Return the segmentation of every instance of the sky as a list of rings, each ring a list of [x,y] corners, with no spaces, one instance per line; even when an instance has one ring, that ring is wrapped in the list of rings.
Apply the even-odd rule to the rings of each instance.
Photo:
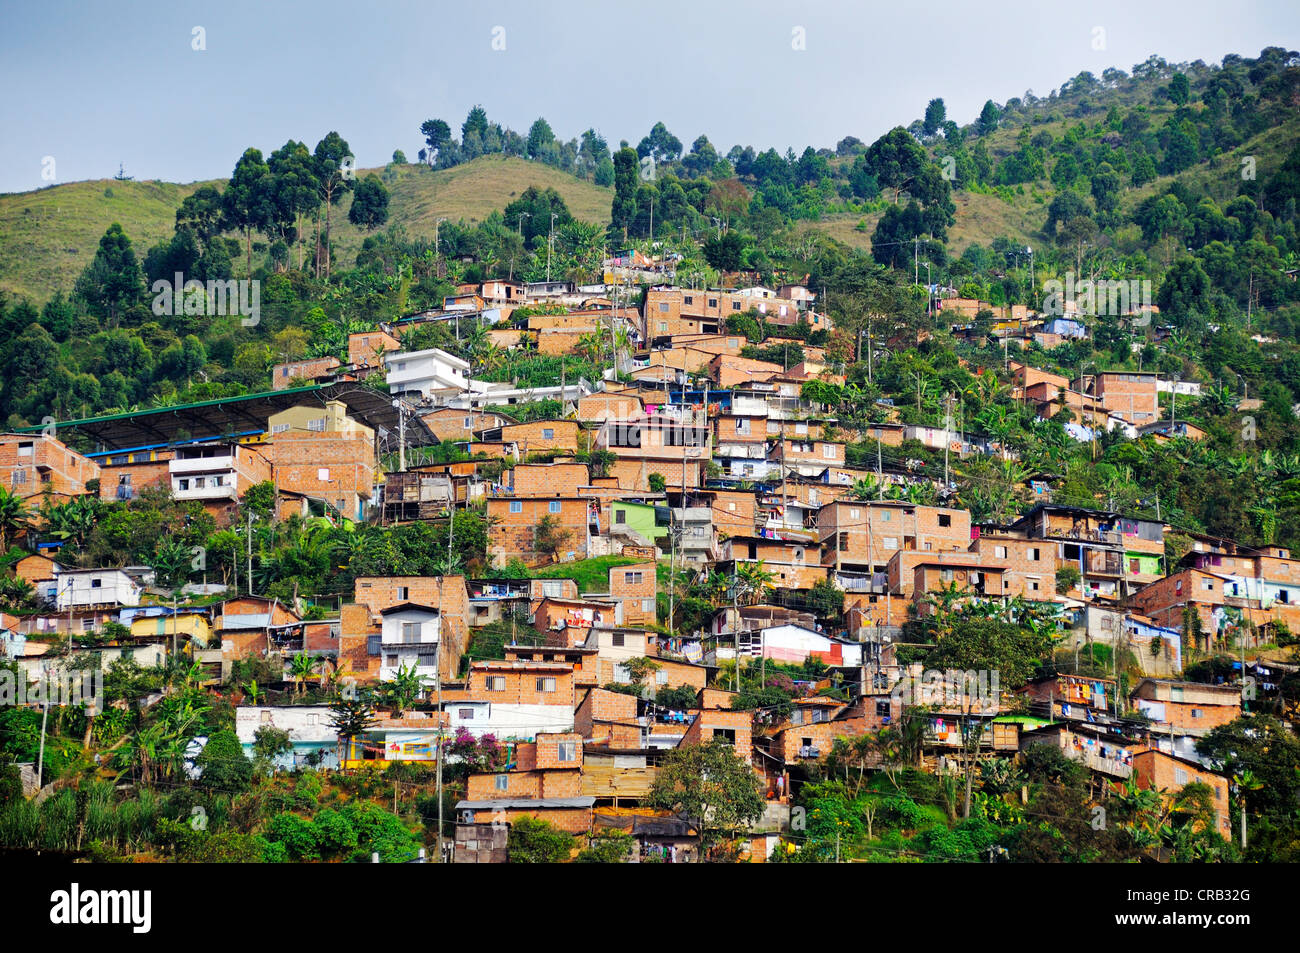
[[[615,149],[624,138],[634,145],[660,120],[687,146],[703,132],[721,153],[736,144],[778,148],[831,147],[847,134],[868,142],[921,116],[930,98],[943,97],[951,120],[971,122],[987,98],[1000,103],[1031,90],[1040,97],[1083,70],[1129,69],[1155,52],[1170,62],[1219,62],[1226,53],[1254,56],[1267,45],[1300,50],[1300,3],[1201,0],[1080,3],[928,0],[918,5],[830,0],[664,0],[643,4],[558,0],[522,2],[262,2],[0,1],[0,193],[116,175],[181,182],[227,177],[247,146],[269,153],[292,137],[312,146],[332,129],[348,140],[360,168],[381,166],[400,148],[413,162],[422,143],[418,127],[427,118],[445,118],[456,135],[470,107],[481,103],[491,120],[523,132],[541,115],[565,141],[593,126]]]

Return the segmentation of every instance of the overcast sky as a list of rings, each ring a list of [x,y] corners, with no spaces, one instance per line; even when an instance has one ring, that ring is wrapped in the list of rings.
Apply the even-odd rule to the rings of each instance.
[[[688,146],[703,131],[722,153],[736,143],[765,147],[831,146],[850,133],[868,142],[889,129],[919,117],[930,97],[943,96],[951,119],[969,123],[987,98],[1001,102],[1030,90],[1042,96],[1082,70],[1125,69],[1156,52],[1171,62],[1220,60],[1226,52],[1254,56],[1266,45],[1300,48],[1300,5],[1294,1],[1130,0],[1098,3],[927,1],[921,4],[770,0],[603,3],[585,0],[509,2],[204,2],[0,2],[0,192],[41,188],[43,161],[52,156],[57,182],[112,177],[122,162],[128,176],[183,182],[228,176],[241,152],[251,144],[268,153],[292,137],[313,144],[332,129],[349,141],[360,167],[383,165],[399,147],[413,160],[420,146],[419,123],[430,117],[447,119],[456,134],[470,106],[481,102],[491,119],[524,133],[539,114],[566,140],[593,126],[616,148],[621,138],[635,143],[660,119]]]

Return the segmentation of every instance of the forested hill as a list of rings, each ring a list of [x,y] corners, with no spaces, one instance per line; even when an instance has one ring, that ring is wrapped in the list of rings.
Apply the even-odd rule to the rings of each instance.
[[[902,316],[915,272],[990,304],[1041,304],[1043,281],[1074,270],[1099,278],[1150,280],[1162,311],[1188,341],[1185,374],[1237,385],[1238,367],[1208,367],[1201,349],[1212,329],[1267,331],[1290,347],[1295,329],[1296,201],[1300,194],[1300,55],[1273,47],[1252,58],[1230,55],[1219,64],[1169,64],[1155,56],[1130,69],[1078,75],[1049,94],[987,104],[973,122],[958,126],[937,96],[917,121],[867,142],[848,134],[831,147],[778,152],[737,145],[723,154],[702,134],[687,146],[660,122],[636,144],[613,148],[593,130],[563,142],[541,118],[523,135],[495,124],[479,106],[459,125],[414,116],[409,131],[396,131],[421,161],[410,162],[399,148],[385,168],[344,175],[352,149],[337,131],[314,144],[252,145],[235,160],[229,181],[182,186],[124,180],[78,183],[0,198],[0,355],[3,411],[10,425],[243,392],[268,386],[270,364],[299,354],[339,352],[347,330],[441,303],[457,282],[499,277],[599,280],[603,255],[632,244],[653,251],[679,253],[678,282],[699,285],[742,271],[748,281],[809,280],[843,327],[853,328],[875,295]],[[228,319],[154,315],[148,288],[178,272],[201,279],[251,275],[262,279],[263,320],[252,328]],[[1117,346],[1112,360],[1127,361],[1130,352]]]

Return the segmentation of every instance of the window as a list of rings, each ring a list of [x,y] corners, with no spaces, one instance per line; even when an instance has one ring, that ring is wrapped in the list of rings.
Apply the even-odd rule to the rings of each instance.
[[[554,514],[562,513],[562,505],[560,501],[550,501],[548,504],[548,512]]]
[[[474,709],[458,709],[458,716],[461,721],[468,721],[474,719]]]
[[[319,432],[323,432],[326,430],[327,418],[318,418],[308,421],[307,428],[310,431]]]
[[[430,650],[420,650],[417,654],[417,667],[430,668],[436,668],[438,663],[438,659],[436,651]]]
[[[621,633],[614,633],[611,637],[613,647],[625,647],[625,634]]]
[[[1030,548],[1027,552],[1027,561],[1039,561],[1040,557],[1040,550],[1037,548]]]
[[[854,508],[850,508],[849,513],[849,518],[855,520],[860,518],[861,509]]]
[[[641,607],[642,611],[647,613],[655,611],[655,600],[651,598],[648,598],[641,600]]]
[[[660,333],[666,333],[668,329],[668,323],[660,321],[659,324],[659,329]]]
[[[670,306],[668,302],[660,302],[658,305],[658,310],[662,313],[666,313],[670,311]]]
[[[1007,557],[1007,547],[1003,546],[995,546],[994,550],[995,558],[1003,559]]]
[[[486,679],[485,689],[489,691],[504,691],[506,688],[506,678],[503,676],[489,676]]]
[[[395,654],[390,654],[385,657],[385,663],[387,667],[394,668],[398,667],[398,656]]]
[[[1040,584],[1038,580],[1028,580],[1028,587],[1031,592],[1038,592],[1040,589]]]
[[[709,308],[716,308],[718,305],[718,299],[714,298],[707,299]]]
[[[712,731],[712,738],[717,739],[734,746],[736,742],[736,733],[735,729],[730,729],[714,728]]]
[[[318,468],[318,481],[324,482],[330,480],[330,470],[327,468]]]
[[[543,428],[542,435],[543,439],[548,439],[546,440],[554,439],[554,428]]]
[[[947,514],[940,514],[938,517],[938,523],[939,527],[951,527],[951,516]]]
[[[898,539],[895,537],[884,537],[882,545],[884,549],[894,550],[898,548]]]
[[[1179,785],[1186,785],[1188,782],[1188,775],[1185,769],[1179,768],[1175,768],[1174,775],[1175,783]]]
[[[397,588],[397,599],[400,601],[407,601],[409,598],[409,588],[404,586]]]
[[[403,643],[417,643],[420,641],[421,629],[421,624],[417,622],[403,622],[401,625],[401,634]]]
[[[12,481],[15,485],[27,483],[27,472],[21,468],[15,470],[13,473]]]
[[[494,780],[495,790],[502,791],[508,790],[509,778],[507,774],[497,774]]]
[[[828,459],[833,459],[836,457],[835,446],[834,444],[825,444],[823,447],[823,456]]]
[[[688,295],[683,297],[683,303],[687,305],[693,304],[693,296]]]
[[[892,514],[889,510],[885,510],[881,512],[880,517],[881,521],[888,522],[892,520]]]
[[[954,572],[950,569],[943,569],[941,572],[941,578],[943,582],[950,583],[954,580]]]
[[[643,582],[643,572],[639,571],[635,572],[627,572],[625,575],[625,582],[630,585],[641,585]]]
[[[28,441],[28,442],[19,443],[17,452],[18,456],[34,456],[34,442]]]
[[[739,434],[745,434],[747,435],[751,433],[751,421],[748,419],[742,419],[736,422],[736,432]]]
[[[536,679],[536,691],[548,693],[556,691],[556,679],[553,677],[540,677]]]
[[[472,428],[473,422],[473,417],[464,417],[463,428],[468,429]]]
[[[1199,709],[1192,709],[1191,714],[1191,718],[1198,719],[1203,717],[1203,710]]]
[[[571,762],[577,760],[577,742],[561,742],[557,744],[557,760],[561,762]]]
[[[1214,587],[1212,579],[1201,579],[1201,588],[1206,591],[1213,591]]]
[[[99,578],[92,578],[91,583],[90,581],[91,588],[101,588],[103,584],[103,580]]]
[[[516,501],[510,501],[509,508],[509,513],[522,513],[522,501],[514,500]]]
[[[741,302],[734,300],[731,303],[731,308],[733,311],[737,311],[741,310]]]

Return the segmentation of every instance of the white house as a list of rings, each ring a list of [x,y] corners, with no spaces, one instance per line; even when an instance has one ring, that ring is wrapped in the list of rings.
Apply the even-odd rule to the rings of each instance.
[[[392,680],[400,668],[414,668],[417,675],[432,681],[437,675],[437,656],[440,631],[440,616],[437,608],[408,602],[382,609],[380,681]]]
[[[483,701],[461,701],[445,704],[444,709],[448,717],[448,724],[453,734],[463,729],[478,737],[490,734],[499,740],[515,739],[530,740],[538,733],[571,731],[574,725],[573,710],[567,706],[502,703]]]
[[[261,728],[268,727],[287,732],[293,749],[279,755],[272,761],[276,768],[292,769],[305,763],[309,755],[316,753],[321,767],[338,768],[338,734],[332,723],[332,710],[327,706],[238,706],[236,710],[236,734],[246,753],[251,757],[257,733]]]
[[[153,581],[117,568],[100,569],[62,569],[56,576],[57,598],[56,607],[62,611],[108,605],[138,607],[146,583]]]
[[[862,644],[836,638],[795,623],[766,627],[756,631],[743,631],[738,634],[740,655],[747,657],[764,657],[777,661],[799,664],[814,654],[828,665],[840,667],[852,666],[856,667],[862,665]],[[715,652],[717,659],[734,658],[733,636],[724,635],[717,638]]]
[[[392,395],[417,394],[427,398],[431,393],[442,390],[464,390],[468,384],[469,363],[437,348],[416,351],[404,351],[383,355],[387,371],[386,380]]]

